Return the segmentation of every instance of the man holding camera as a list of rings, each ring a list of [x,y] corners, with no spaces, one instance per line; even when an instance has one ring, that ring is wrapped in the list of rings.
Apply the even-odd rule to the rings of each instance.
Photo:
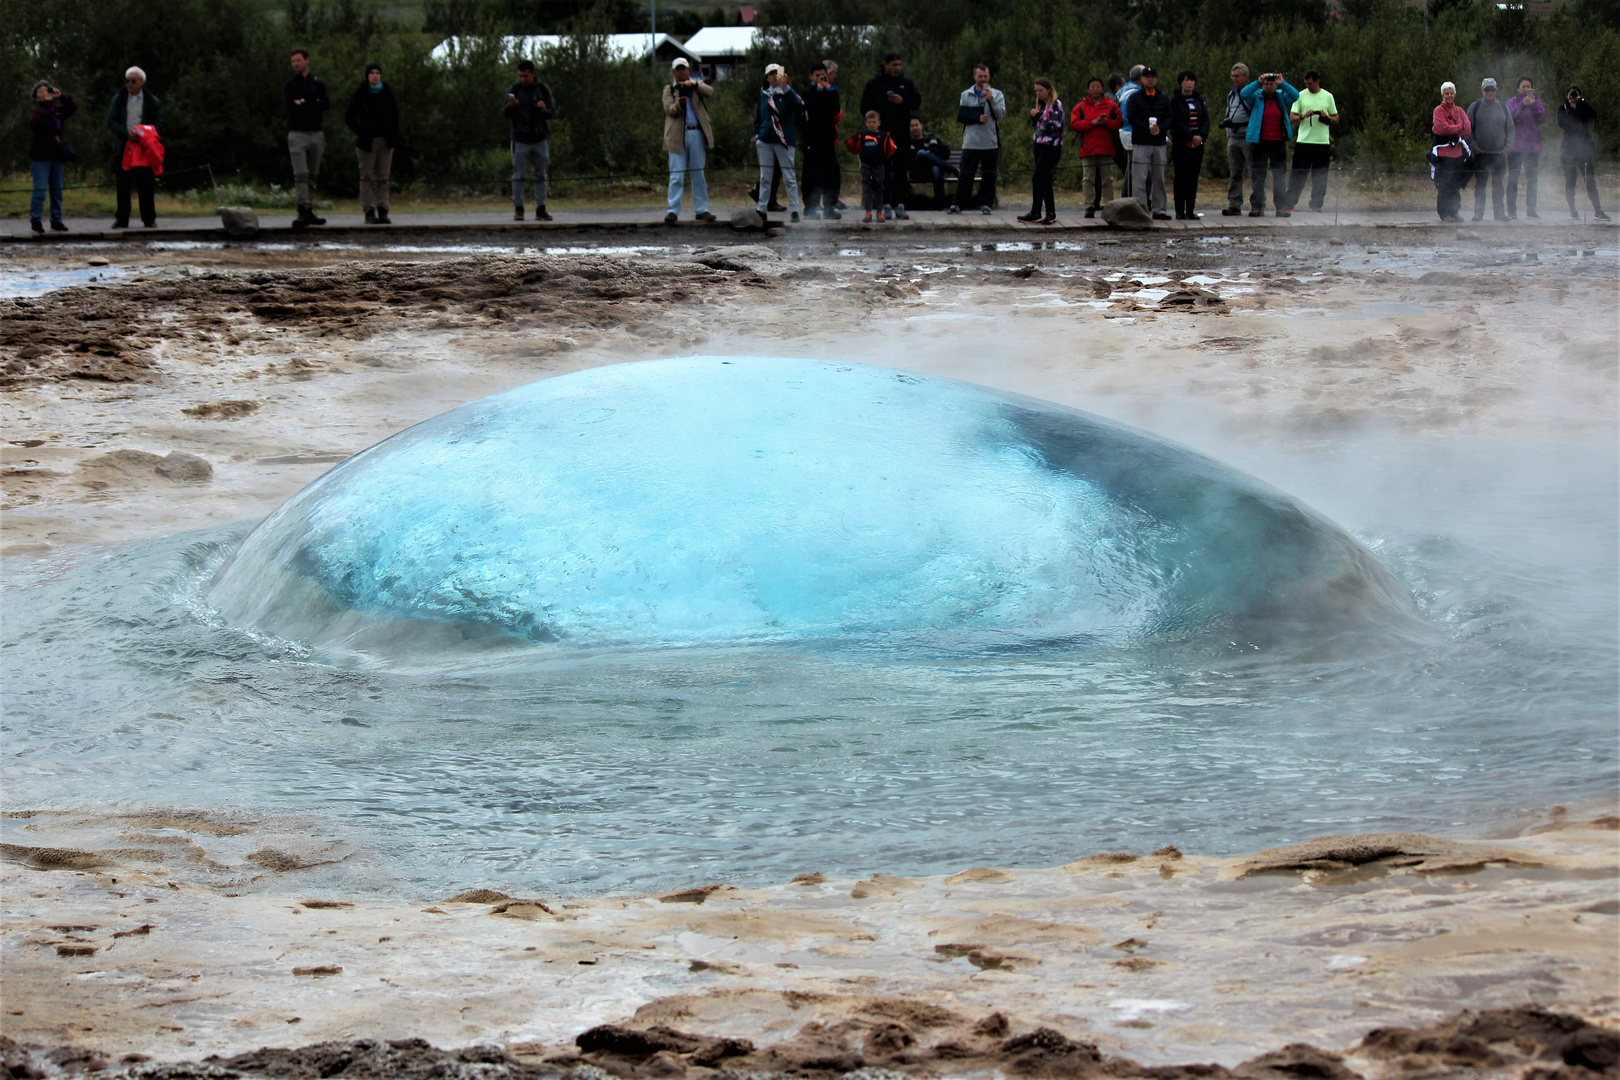
[[[1595,109],[1585,98],[1579,86],[1571,85],[1555,116],[1562,133],[1560,156],[1565,175],[1565,189],[1571,218],[1580,217],[1576,207],[1576,190],[1579,179],[1584,174],[1588,194],[1596,219],[1609,220],[1609,216],[1601,208],[1595,175],[1597,149],[1591,126],[1596,118]]]
[[[1154,220],[1170,220],[1166,202],[1165,178],[1168,161],[1168,134],[1170,123],[1170,105],[1166,96],[1157,90],[1158,75],[1154,67],[1144,66],[1139,77],[1141,89],[1129,97],[1125,112],[1132,131],[1131,156],[1131,195],[1151,210]]]
[[[663,87],[662,100],[665,116],[664,144],[669,157],[668,211],[665,217],[666,225],[677,222],[685,185],[690,184],[696,220],[711,222],[717,219],[709,212],[705,169],[707,152],[714,144],[712,129],[705,101],[714,91],[710,85],[692,77],[688,60],[678,56],[672,63],[672,82]]]
[[[553,221],[547,210],[549,155],[549,121],[556,117],[556,107],[549,87],[537,79],[535,65],[531,60],[521,60],[517,66],[517,82],[509,88],[500,114],[511,124],[512,179],[511,190],[515,221],[524,221],[524,186],[526,173],[532,172],[536,207],[535,220]]]
[[[1331,155],[1329,128],[1340,120],[1333,94],[1321,88],[1321,76],[1316,70],[1309,70],[1304,73],[1306,88],[1291,106],[1290,115],[1298,124],[1288,196],[1288,210],[1295,208],[1308,180],[1311,187],[1309,209],[1319,213],[1324,206]]]

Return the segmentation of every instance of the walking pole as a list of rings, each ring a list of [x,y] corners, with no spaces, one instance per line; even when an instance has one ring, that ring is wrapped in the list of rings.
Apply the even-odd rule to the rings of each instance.
[[[1339,217],[1340,199],[1341,193],[1339,185],[1334,184],[1335,200],[1335,215],[1334,219],[1335,227],[1339,225]]]

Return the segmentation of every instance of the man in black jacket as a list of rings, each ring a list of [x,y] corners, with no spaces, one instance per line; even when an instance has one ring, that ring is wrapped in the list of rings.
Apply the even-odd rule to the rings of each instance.
[[[836,207],[842,181],[836,156],[839,120],[842,110],[839,92],[832,84],[824,62],[815,64],[811,72],[811,85],[803,95],[805,103],[805,120],[801,127],[804,157],[803,174],[808,194],[805,217],[809,219],[823,218],[836,219],[842,217]]]
[[[383,82],[380,65],[373,62],[366,65],[364,79],[352,96],[344,117],[345,123],[356,136],[360,179],[360,195],[367,224],[391,224],[388,214],[389,180],[392,156],[399,134],[399,109],[391,87]]]
[[[903,61],[899,53],[886,53],[882,68],[865,86],[860,103],[861,114],[876,110],[880,115],[880,129],[894,134],[897,148],[887,170],[885,194],[886,202],[895,207],[895,218],[907,218],[904,205],[910,190],[909,179],[912,160],[910,141],[906,136],[911,115],[921,107],[920,93],[913,81],[902,73]]]
[[[518,81],[509,88],[500,114],[511,123],[512,183],[511,188],[515,221],[524,221],[524,182],[526,173],[532,168],[536,203],[536,220],[547,221],[553,220],[546,209],[549,159],[549,121],[557,115],[550,87],[536,79],[535,66],[532,61],[522,60],[517,65]]]
[[[295,179],[298,215],[292,223],[294,228],[325,224],[325,219],[315,216],[314,209],[316,180],[325,144],[323,125],[324,113],[330,108],[330,98],[324,81],[309,74],[309,55],[307,49],[297,48],[291,51],[291,65],[295,73],[283,85],[283,101],[288,117],[288,143]]]
[[[145,89],[145,73],[141,68],[132,66],[125,72],[125,90],[116,95],[109,107],[106,123],[113,136],[113,164],[116,180],[116,206],[114,228],[123,229],[129,227],[132,187],[138,195],[140,216],[145,227],[156,227],[154,200],[155,178],[152,168],[143,166],[123,167],[125,146],[139,125],[149,125],[163,133],[162,102]]]

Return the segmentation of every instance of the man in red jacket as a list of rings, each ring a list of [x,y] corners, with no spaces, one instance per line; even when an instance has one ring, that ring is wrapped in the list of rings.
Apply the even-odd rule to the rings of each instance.
[[[1073,108],[1070,115],[1070,127],[1081,134],[1079,153],[1083,169],[1082,194],[1092,193],[1084,217],[1093,218],[1103,203],[1113,199],[1114,135],[1123,125],[1123,117],[1116,101],[1105,94],[1102,78],[1094,76],[1088,82],[1086,95]]]

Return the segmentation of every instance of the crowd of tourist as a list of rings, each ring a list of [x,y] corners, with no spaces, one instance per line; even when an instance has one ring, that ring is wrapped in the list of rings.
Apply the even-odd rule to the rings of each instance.
[[[1250,218],[1266,214],[1268,173],[1274,215],[1289,218],[1306,194],[1309,211],[1323,211],[1339,107],[1316,69],[1303,72],[1303,91],[1274,71],[1252,78],[1247,64],[1235,63],[1222,117],[1216,122],[1192,70],[1183,68],[1166,88],[1152,65],[1088,79],[1084,96],[1067,110],[1050,78],[1035,78],[1027,99],[1033,161],[1031,209],[1017,220],[1038,225],[1056,222],[1055,178],[1072,132],[1087,218],[1113,200],[1116,169],[1122,191],[1159,220],[1201,218],[1196,206],[1205,148],[1216,125],[1227,133],[1227,216],[1243,215],[1246,182]],[[840,146],[858,171],[864,221],[906,220],[912,209],[994,212],[1008,99],[981,63],[957,100],[958,152],[921,122],[922,97],[898,53],[889,53],[861,91],[854,132],[841,139],[844,115],[836,62],[817,63],[803,95],[780,64],[767,65],[756,103],[752,139],[760,171],[753,197],[760,213],[788,212],[792,220],[842,217]],[[1513,96],[1504,100],[1495,78],[1483,79],[1478,98],[1463,108],[1452,82],[1442,84],[1431,127],[1435,141],[1427,155],[1441,221],[1461,221],[1462,192],[1474,183],[1473,221],[1483,220],[1488,197],[1495,220],[1516,220],[1522,181],[1525,217],[1535,218],[1546,109],[1529,77],[1519,78]],[[133,194],[143,226],[155,227],[154,180],[162,171],[163,104],[145,88],[145,71],[132,65],[106,113],[116,181],[115,228],[129,228]],[[706,103],[715,90],[678,57],[662,93],[669,175],[666,223],[677,222],[688,190],[696,219],[712,222],[705,170],[716,139]],[[365,222],[387,226],[391,161],[399,136],[400,107],[378,64],[367,64],[342,116],[355,139]],[[525,219],[525,184],[532,181],[536,220],[548,221],[549,124],[557,115],[556,100],[531,61],[523,60],[499,110],[510,126],[514,220]],[[308,50],[294,49],[282,94],[297,210],[294,229],[326,224],[314,211],[331,96],[324,80],[311,73]],[[43,80],[34,87],[31,113],[32,230],[43,234],[47,198],[51,230],[66,231],[61,209],[65,166],[77,158],[65,126],[78,107],[71,95]],[[1594,217],[1605,220],[1596,182],[1595,110],[1578,86],[1569,86],[1554,111],[1570,217],[1580,217],[1576,196],[1583,180]],[[789,203],[776,202],[784,185]],[[799,182],[801,152],[805,200]]]

